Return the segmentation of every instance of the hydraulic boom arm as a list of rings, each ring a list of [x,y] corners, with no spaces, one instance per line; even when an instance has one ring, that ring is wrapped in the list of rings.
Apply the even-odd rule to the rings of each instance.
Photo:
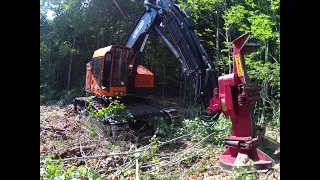
[[[133,66],[130,75],[131,83],[136,75],[141,53],[145,45],[150,30],[152,29],[157,32],[177,59],[180,61],[183,73],[192,83],[193,87],[195,90],[195,103],[201,102],[205,107],[209,106],[212,95],[213,89],[218,87],[218,75],[213,66],[209,63],[210,61],[208,55],[194,32],[191,20],[187,17],[185,12],[177,5],[170,0],[146,0],[144,3],[146,10],[134,27],[127,39],[124,45],[134,49],[134,53]],[[162,29],[166,29],[174,41],[174,45],[169,41]],[[213,115],[220,114],[220,110],[214,113]],[[134,86],[129,84],[128,88]]]

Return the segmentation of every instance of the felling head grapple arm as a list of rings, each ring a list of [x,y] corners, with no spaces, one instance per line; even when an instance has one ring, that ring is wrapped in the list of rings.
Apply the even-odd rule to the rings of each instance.
[[[267,170],[271,168],[273,160],[268,156],[258,149],[256,148],[258,140],[255,136],[254,129],[254,125],[252,103],[258,101],[260,98],[259,93],[260,87],[252,85],[247,73],[244,59],[244,55],[256,50],[258,45],[254,44],[246,44],[251,34],[247,33],[234,40],[232,46],[233,52],[233,73],[219,77],[218,80],[219,88],[214,88],[214,97],[210,100],[210,105],[207,109],[208,114],[217,112],[221,110],[226,116],[230,116],[232,123],[232,135],[225,139],[225,143],[228,148],[225,152],[220,155],[219,159],[221,163],[225,168],[230,169],[234,166],[248,166],[247,161],[238,163],[241,156],[253,160],[257,170]]]
[[[258,46],[248,45],[247,47],[246,43],[250,36],[250,33],[247,33],[233,41],[232,50],[233,48],[233,73],[231,74],[225,75],[218,78],[219,89],[215,88],[213,92],[215,96],[211,99],[209,107],[207,109],[207,114],[212,114],[220,110],[227,116],[230,116],[231,120],[236,124],[232,128],[232,135],[237,136],[253,136],[253,130],[252,125],[253,121],[251,115],[252,111],[250,107],[250,103],[258,101],[260,98],[259,93],[260,87],[252,85],[247,73],[244,59],[244,55],[255,50]]]

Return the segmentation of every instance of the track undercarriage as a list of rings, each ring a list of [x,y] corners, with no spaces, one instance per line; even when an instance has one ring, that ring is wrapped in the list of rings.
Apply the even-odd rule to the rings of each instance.
[[[103,121],[99,121],[98,118],[91,116],[88,110],[87,110],[90,105],[92,109],[98,111],[107,106],[108,108],[109,102],[100,97],[95,96],[91,96],[89,104],[89,97],[81,97],[75,98],[73,105],[76,113],[81,115],[81,119],[90,124],[94,125],[98,135],[104,137],[115,137],[130,131],[131,130],[135,131],[139,130],[140,132],[142,126],[147,125],[151,117],[161,117],[165,118],[166,122],[170,124],[180,119],[180,113],[175,109],[167,107],[155,100],[150,99],[142,97],[132,96],[128,96],[120,98],[119,101],[127,107],[125,109],[132,115],[135,121],[133,122],[131,121],[119,122],[108,119],[104,119]]]

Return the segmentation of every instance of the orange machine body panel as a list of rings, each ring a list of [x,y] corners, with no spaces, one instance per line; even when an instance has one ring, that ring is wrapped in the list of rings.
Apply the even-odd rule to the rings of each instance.
[[[100,96],[105,95],[103,96],[111,97],[122,96],[126,96],[126,87],[110,87],[110,88],[109,92],[104,90],[99,86],[97,82],[93,76],[92,74],[91,77],[91,81],[92,79],[91,85],[91,89],[90,91]],[[119,95],[114,95],[115,92],[120,92],[124,93],[122,95],[118,94]]]
[[[87,66],[86,69],[86,89],[87,91],[91,91],[91,74],[92,66]]]
[[[144,66],[140,65],[137,68],[137,74],[135,80],[135,87],[138,88],[153,88],[154,86],[154,74],[146,68]]]
[[[91,81],[90,85],[91,83],[91,87],[90,91],[100,96],[102,95],[102,91],[101,86],[100,88],[96,80],[92,74],[91,75]]]

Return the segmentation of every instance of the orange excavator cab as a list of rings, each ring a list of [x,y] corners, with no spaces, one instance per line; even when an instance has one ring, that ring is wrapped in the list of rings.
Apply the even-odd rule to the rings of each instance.
[[[133,58],[133,49],[123,46],[110,45],[106,47],[98,49],[94,53],[91,61],[87,64],[86,69],[86,90],[97,95],[101,96],[114,97],[119,96],[119,97],[127,95],[128,75],[132,67],[131,63]],[[135,88],[154,88],[154,74],[144,67],[139,65],[137,69],[137,75],[135,79]]]
[[[94,53],[91,61],[87,64],[86,69],[86,90],[100,96],[104,95],[109,97],[122,96],[126,96],[126,91],[127,79],[129,63],[132,58],[133,53],[132,49],[122,46],[111,45],[106,47],[98,49]]]

